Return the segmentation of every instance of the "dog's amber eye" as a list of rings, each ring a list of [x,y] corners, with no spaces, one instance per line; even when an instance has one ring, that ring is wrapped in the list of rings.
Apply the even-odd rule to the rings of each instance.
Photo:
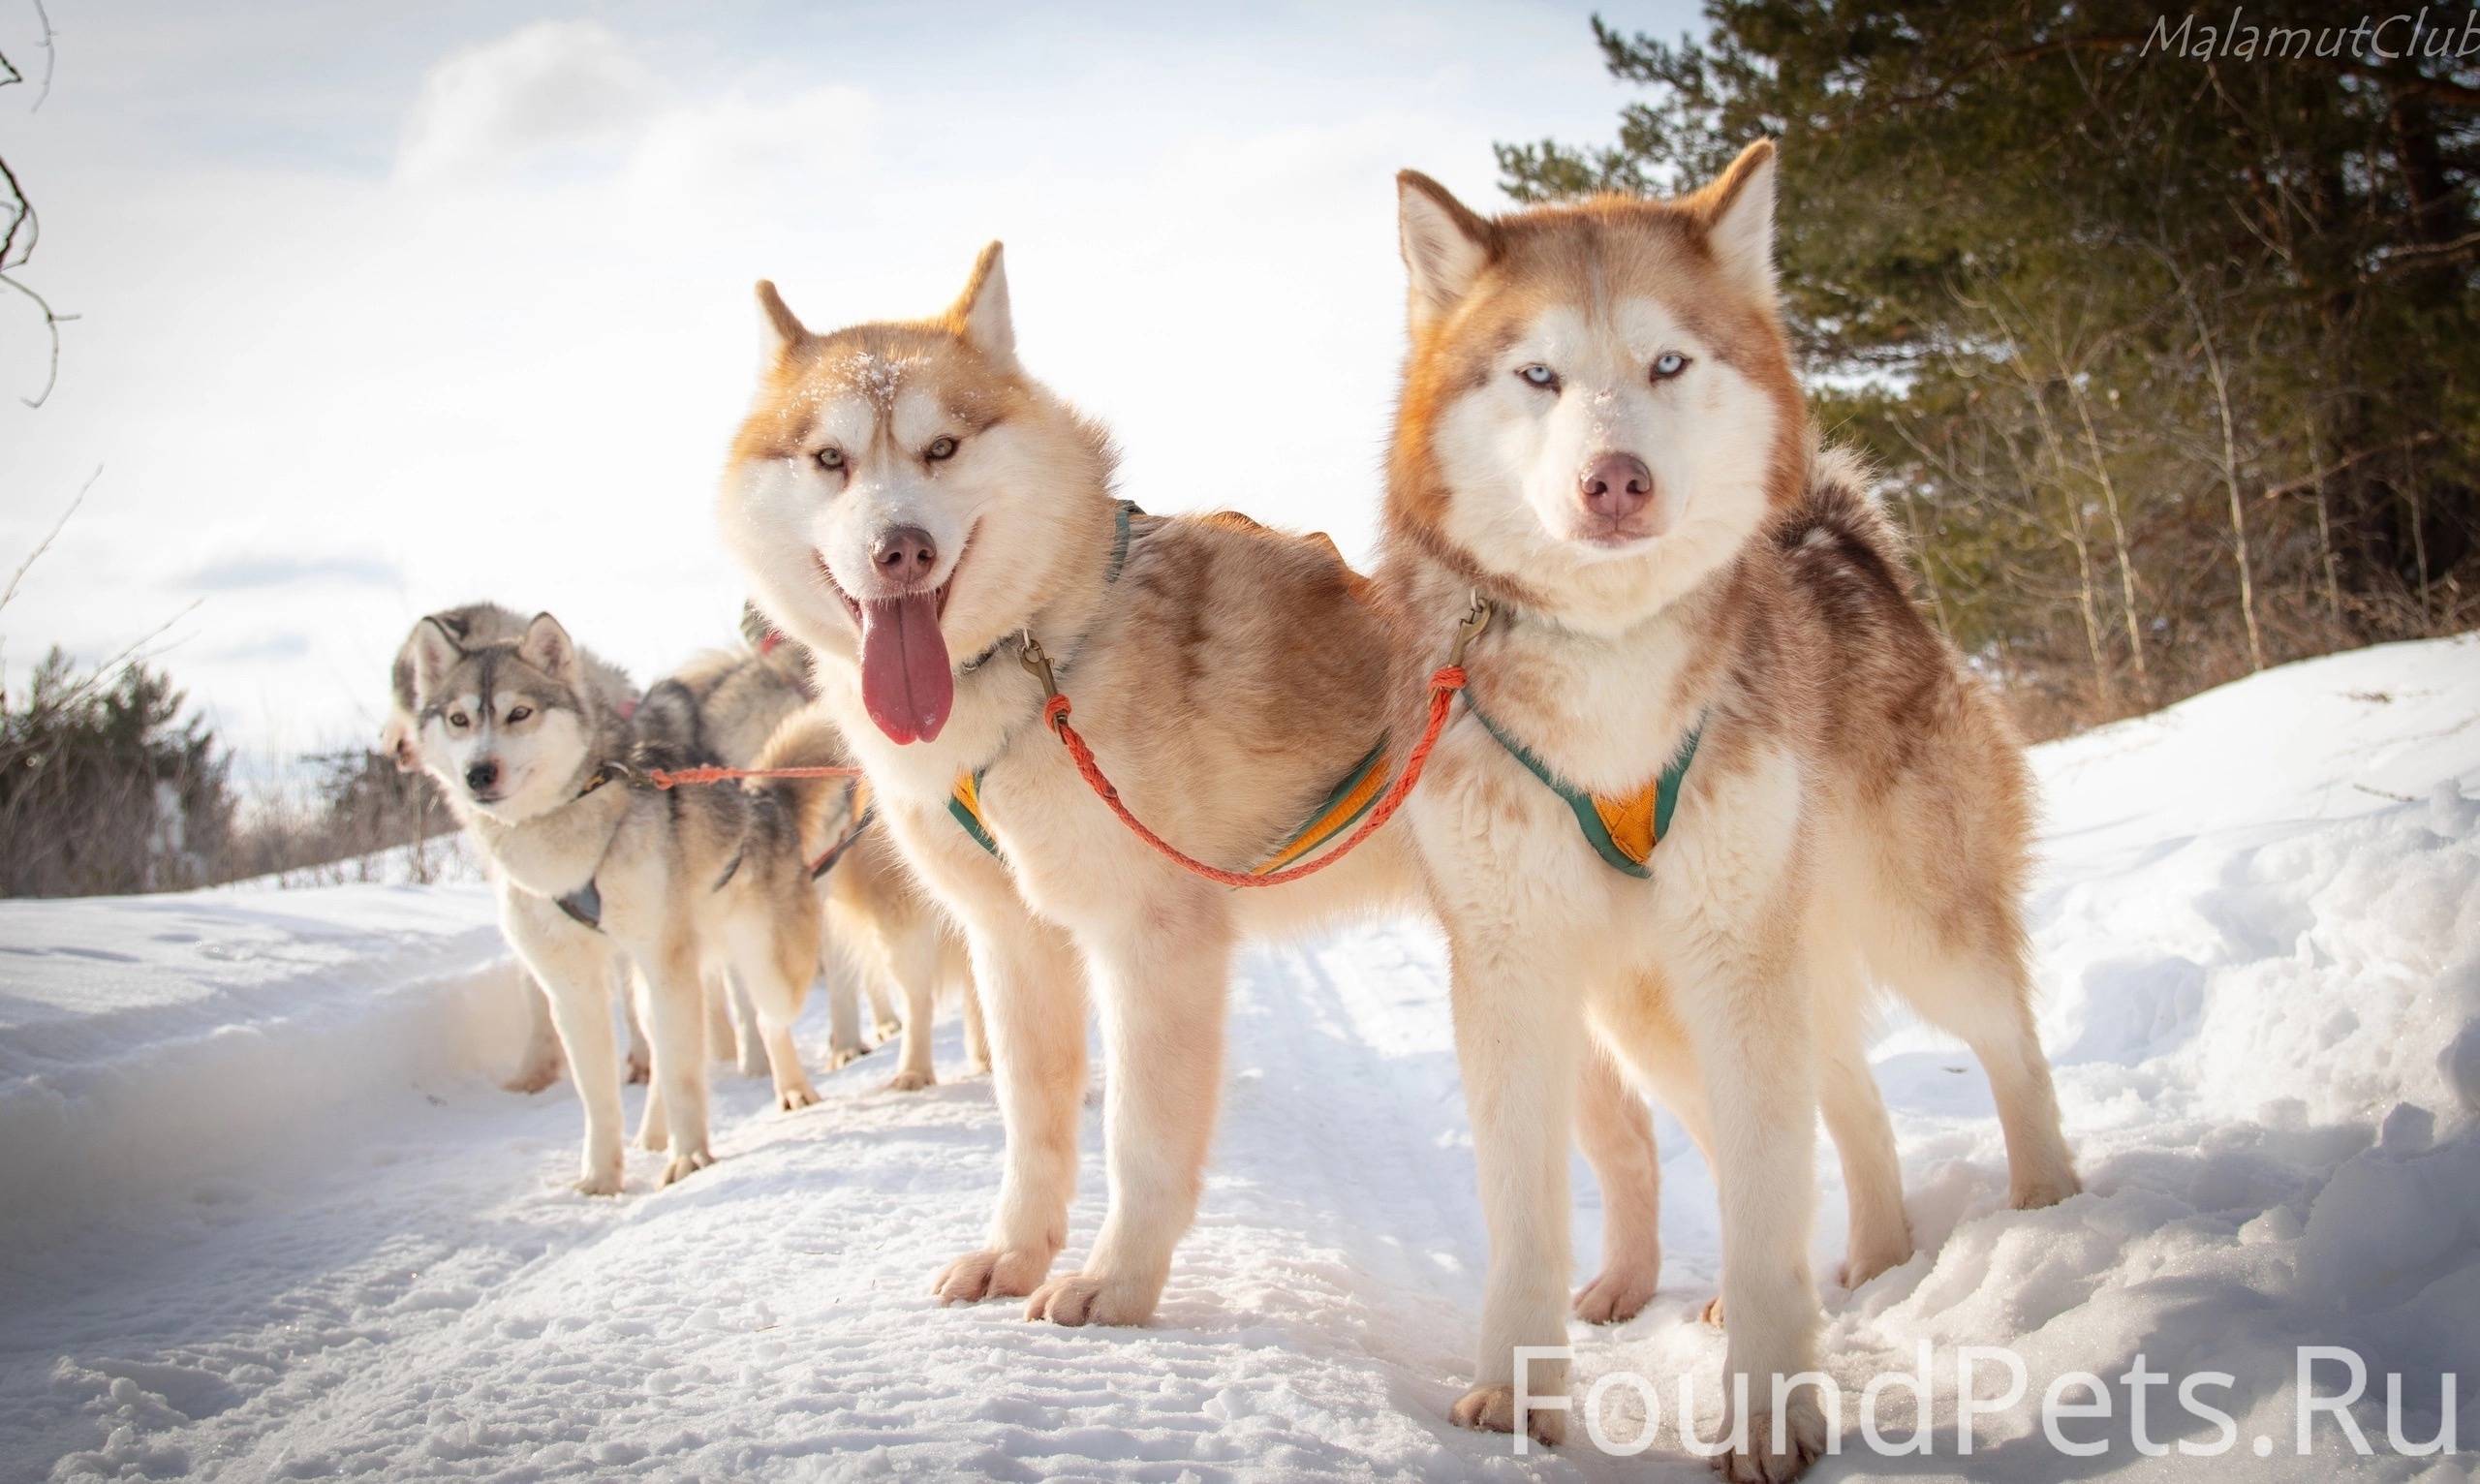
[[[462,730],[471,725],[470,719],[465,712],[459,711],[449,714],[447,721],[451,728]]]
[[[1536,362],[1520,367],[1515,373],[1519,379],[1534,386],[1548,389],[1556,389],[1560,384],[1557,374],[1545,365]]]
[[[1666,352],[1657,358],[1652,364],[1652,378],[1657,381],[1666,380],[1678,376],[1690,363],[1689,358],[1677,352]]]
[[[943,460],[952,456],[957,451],[958,443],[955,438],[948,436],[942,436],[931,443],[924,451],[927,459],[934,461]]]
[[[506,720],[511,725],[523,721],[534,714],[531,706],[519,705],[512,708]]]
[[[846,466],[846,456],[840,448],[829,447],[820,449],[815,456],[816,462],[823,469],[830,471],[842,471]]]

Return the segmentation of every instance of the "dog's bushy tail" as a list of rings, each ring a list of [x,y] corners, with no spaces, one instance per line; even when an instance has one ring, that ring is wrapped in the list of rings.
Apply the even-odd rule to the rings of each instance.
[[[749,786],[772,795],[787,817],[795,823],[804,855],[814,858],[830,848],[851,828],[855,778],[761,779]],[[796,712],[780,725],[750,765],[755,770],[796,767],[840,767],[852,761],[839,729],[815,706]]]
[[[1768,530],[1769,540],[1785,554],[1797,558],[1792,569],[1814,584],[1830,573],[1849,579],[1879,598],[1908,603],[1912,597],[1907,542],[1872,495],[1873,474],[1862,456],[1847,448],[1821,444],[1813,449],[1801,500],[1776,517]]]

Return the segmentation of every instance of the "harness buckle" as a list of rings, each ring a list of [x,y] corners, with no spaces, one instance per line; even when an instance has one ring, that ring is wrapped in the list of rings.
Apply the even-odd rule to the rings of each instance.
[[[1057,697],[1060,694],[1055,678],[1052,663],[1038,641],[1028,630],[1021,634],[1020,663],[1027,671],[1038,679],[1043,689],[1045,701]]]
[[[1469,610],[1460,622],[1448,661],[1451,666],[1462,667],[1469,645],[1488,627],[1495,610],[1494,604],[1476,589],[1472,592]]]

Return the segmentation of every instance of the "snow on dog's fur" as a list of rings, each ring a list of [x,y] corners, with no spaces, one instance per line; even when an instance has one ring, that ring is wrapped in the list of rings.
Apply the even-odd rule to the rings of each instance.
[[[1850,461],[1813,443],[1777,310],[1772,246],[1776,168],[1761,142],[1706,190],[1668,203],[1611,198],[1485,220],[1409,170],[1399,184],[1411,337],[1391,464],[1380,581],[1432,660],[1476,594],[1496,612],[1468,658],[1471,701],[1574,787],[1627,796],[1666,766],[1702,720],[1702,738],[1649,881],[1613,871],[1584,843],[1569,809],[1476,724],[1450,729],[1408,813],[1451,945],[1455,1019],[1493,1247],[1476,1376],[1458,1419],[1509,1428],[1515,1347],[1566,1344],[1566,1131],[1581,1059],[1607,1054],[1676,1110],[1713,1160],[1722,1203],[1728,1375],[1749,1379],[1745,1441],[1719,1461],[1733,1478],[1790,1478],[1824,1441],[1814,1389],[1795,1389],[1777,1416],[1771,1381],[1811,1370],[1819,1311],[1807,1259],[1819,1107],[1842,1154],[1852,1205],[1847,1282],[1859,1283],[1910,1252],[1891,1135],[1861,1048],[1869,998],[1881,985],[1972,1046],[1995,1088],[2019,1206],[2055,1202],[2078,1189],[2033,1022],[2021,909],[2030,820],[2028,769],[2000,709],[1913,607],[1902,551]],[[1533,1392],[1561,1391],[1566,1367],[1534,1364]],[[1556,1441],[1563,1414],[1532,1411],[1532,1430]]]

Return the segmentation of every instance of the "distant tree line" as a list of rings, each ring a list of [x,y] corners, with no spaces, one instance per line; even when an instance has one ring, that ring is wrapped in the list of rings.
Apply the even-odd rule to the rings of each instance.
[[[2337,11],[2288,0],[2189,17],[2121,0],[1711,1],[1709,36],[1667,43],[1593,21],[1609,72],[1639,88],[1609,145],[1501,144],[1504,187],[1524,201],[1692,186],[1760,135],[1784,146],[1780,243],[1785,293],[1822,427],[1872,452],[1923,557],[1924,595],[1942,629],[2008,683],[2029,724],[2046,733],[2148,708],[2271,663],[2371,641],[2462,630],[2480,620],[2480,48],[2456,57],[2451,40],[2385,56],[2367,38],[2331,40]]]
[[[64,896],[173,890],[270,876],[302,881],[426,878],[443,862],[420,845],[454,826],[420,777],[397,772],[391,759],[362,748],[314,755],[302,794],[246,807],[232,785],[230,757],[163,673],[136,659],[102,671],[82,670],[56,647],[34,670],[23,693],[0,695],[0,896]],[[390,868],[381,852],[415,846]]]

